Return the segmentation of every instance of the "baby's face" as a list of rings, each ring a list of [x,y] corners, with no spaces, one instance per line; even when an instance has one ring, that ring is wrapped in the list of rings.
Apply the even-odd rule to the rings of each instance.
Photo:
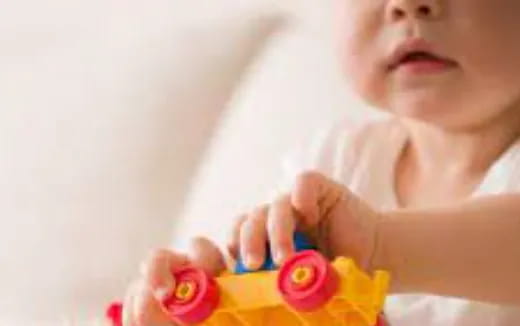
[[[452,128],[466,128],[485,123],[514,107],[520,107],[520,0],[336,0],[336,28],[342,62],[345,72],[358,92],[376,106],[390,110],[398,115],[424,120]]]

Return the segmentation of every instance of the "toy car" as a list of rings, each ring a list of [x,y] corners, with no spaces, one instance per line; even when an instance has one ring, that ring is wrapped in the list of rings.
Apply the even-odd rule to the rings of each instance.
[[[298,252],[283,264],[279,270],[273,270],[272,263],[266,263],[267,269],[251,273],[237,267],[238,274],[225,273],[214,279],[202,270],[190,267],[175,271],[176,289],[168,299],[164,301],[164,309],[172,319],[184,325],[223,326],[254,326],[273,325],[296,326],[328,325],[335,326],[379,326],[384,324],[381,313],[389,282],[389,275],[383,271],[376,271],[372,279],[355,265],[353,260],[342,257],[330,262],[316,250],[308,249],[309,245],[299,246],[303,242],[297,241]],[[113,315],[117,308],[112,308]]]

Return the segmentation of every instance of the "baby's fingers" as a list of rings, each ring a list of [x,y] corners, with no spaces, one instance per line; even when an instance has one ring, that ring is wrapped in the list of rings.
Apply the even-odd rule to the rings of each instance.
[[[235,222],[228,237],[227,249],[229,254],[230,254],[231,258],[235,260],[238,259],[239,254],[240,242],[240,232],[243,224],[247,219],[247,215],[245,214],[238,217]]]
[[[134,284],[133,288],[125,300],[124,305],[123,322],[123,326],[172,326],[176,325],[168,316],[154,296],[152,289],[150,289],[144,281],[139,281]]]
[[[211,275],[216,276],[220,274],[226,268],[224,258],[221,252],[217,246],[212,242],[205,238],[199,237],[192,240],[191,244],[191,248],[189,256],[190,260],[190,264],[196,267],[204,270]]]
[[[291,203],[294,208],[301,216],[303,225],[310,227],[314,226],[320,223],[322,219],[326,217],[331,210],[335,208],[342,199],[344,199],[349,192],[345,187],[329,179],[323,175],[317,172],[309,171],[299,175],[295,182],[291,196]]]
[[[134,311],[133,306],[134,298],[135,294],[136,296],[138,283],[137,281],[133,283],[132,283],[127,290],[123,303],[122,310],[122,325],[125,326],[134,326],[133,315]],[[118,325],[116,321],[115,325]]]
[[[289,195],[285,195],[274,200],[270,207],[267,226],[272,253],[275,263],[279,265],[294,252],[294,246],[293,235],[295,231],[296,225],[295,217]]]
[[[164,300],[174,289],[175,285],[175,281],[173,277],[172,271],[177,268],[187,264],[188,260],[187,256],[164,249],[160,249],[153,252],[145,262],[141,266],[141,272],[149,289],[151,289],[156,299],[160,302]]]
[[[245,265],[251,270],[255,270],[261,267],[265,259],[266,252],[267,234],[266,224],[269,209],[268,206],[261,206],[252,212],[242,224],[240,232],[240,255],[244,261]]]

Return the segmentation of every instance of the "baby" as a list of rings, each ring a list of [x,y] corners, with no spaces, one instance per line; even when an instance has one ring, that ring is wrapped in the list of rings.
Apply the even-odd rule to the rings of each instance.
[[[520,325],[520,61],[520,0],[335,0],[337,40],[343,69],[353,88],[372,105],[390,113],[393,118],[355,126],[341,122],[295,157],[290,175],[293,182],[271,202],[243,215],[237,222],[230,238],[229,253],[232,257],[241,256],[251,269],[259,268],[263,260],[266,241],[270,241],[274,260],[279,264],[293,252],[292,234],[297,229],[306,232],[327,256],[352,256],[365,270],[386,269],[393,275],[392,294],[384,307],[389,323],[396,326],[467,326],[482,325],[505,326]],[[129,288],[124,304],[124,326],[174,326],[157,303],[172,291],[174,284],[170,271],[185,264],[193,264],[215,274],[225,269],[225,256],[208,240],[196,238],[191,255],[161,249],[144,263],[141,279]]]

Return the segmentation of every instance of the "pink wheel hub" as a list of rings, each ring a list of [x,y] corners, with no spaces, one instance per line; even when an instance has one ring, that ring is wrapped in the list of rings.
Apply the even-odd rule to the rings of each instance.
[[[214,279],[202,270],[194,268],[188,267],[175,272],[174,276],[176,283],[176,287],[172,295],[163,302],[165,308],[173,319],[185,324],[194,324],[202,322],[208,318],[213,312],[217,306],[219,301],[219,293],[217,285]]]
[[[305,250],[296,254],[284,264],[280,269],[278,279],[278,289],[286,302],[295,309],[302,311],[309,311],[317,309],[324,305],[334,294],[337,290],[339,282],[338,275],[326,258],[319,253],[313,250]]]

